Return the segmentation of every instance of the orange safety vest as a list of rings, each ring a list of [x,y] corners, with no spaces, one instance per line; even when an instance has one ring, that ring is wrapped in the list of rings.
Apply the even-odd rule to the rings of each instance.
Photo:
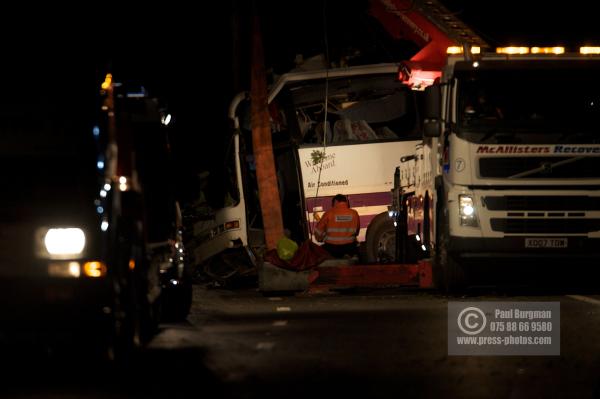
[[[329,244],[338,245],[349,244],[355,242],[360,228],[360,219],[357,211],[348,207],[347,202],[336,202],[333,208],[329,209],[322,217],[315,228],[314,233],[318,241],[323,241]]]

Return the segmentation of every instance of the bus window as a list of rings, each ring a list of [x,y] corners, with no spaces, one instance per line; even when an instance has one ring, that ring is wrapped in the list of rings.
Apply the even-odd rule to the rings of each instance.
[[[291,103],[294,108],[302,141],[306,145],[315,144],[324,145],[323,137],[326,137],[325,144],[330,145],[397,140],[416,137],[418,133],[417,114],[415,107],[414,93],[391,76],[384,75],[333,79],[329,81],[327,107],[325,105],[325,82],[322,81],[308,85],[298,85],[290,88]]]

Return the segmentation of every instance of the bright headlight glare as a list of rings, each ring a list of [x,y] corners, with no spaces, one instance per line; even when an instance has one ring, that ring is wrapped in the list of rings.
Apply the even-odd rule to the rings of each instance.
[[[464,216],[473,216],[474,212],[474,208],[472,206],[468,205],[462,208]]]
[[[473,200],[472,197],[464,195],[460,195],[459,198],[459,202],[460,212],[461,216],[466,216],[468,217],[473,216],[474,212]]]
[[[473,197],[469,195],[459,195],[459,213],[460,217],[461,225],[474,226],[478,225],[475,213],[475,207]]]
[[[47,231],[44,238],[44,242],[46,249],[50,255],[58,255],[62,256],[73,255],[78,255],[83,252],[85,245],[85,233],[79,228],[52,228]]]

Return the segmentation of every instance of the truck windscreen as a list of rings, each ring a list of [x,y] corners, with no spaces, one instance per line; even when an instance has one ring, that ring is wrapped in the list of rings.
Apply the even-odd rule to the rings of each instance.
[[[477,142],[527,143],[596,143],[600,142],[600,132],[597,127],[600,114],[600,81],[596,78],[600,69],[600,63],[571,60],[551,63],[544,61],[517,62],[509,68],[487,68],[464,70],[457,73],[458,86],[457,109],[458,134],[470,141]]]

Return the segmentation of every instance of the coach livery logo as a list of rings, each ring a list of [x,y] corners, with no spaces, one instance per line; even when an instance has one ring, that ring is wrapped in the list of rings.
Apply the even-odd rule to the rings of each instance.
[[[311,152],[311,161],[305,161],[305,166],[311,169],[311,173],[318,173],[320,168],[324,170],[335,167],[335,161],[336,153],[331,153],[327,154],[323,151],[315,150]]]

